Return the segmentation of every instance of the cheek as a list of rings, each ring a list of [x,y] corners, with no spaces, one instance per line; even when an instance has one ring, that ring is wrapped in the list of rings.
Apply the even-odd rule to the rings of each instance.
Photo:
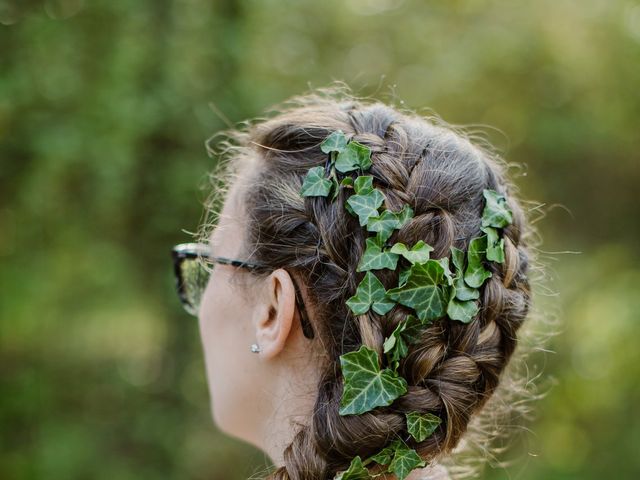
[[[240,397],[247,394],[242,392],[248,369],[247,363],[254,359],[250,357],[250,344],[255,340],[250,332],[251,310],[246,301],[223,274],[218,277],[212,277],[203,295],[199,315],[200,332],[204,349],[207,378],[215,421],[222,429],[225,423],[229,423],[236,416],[235,409],[241,405]],[[236,428],[230,426],[231,431]]]
[[[223,360],[229,358],[229,349],[238,341],[236,337],[239,324],[239,307],[236,293],[232,289],[224,275],[217,272],[212,275],[203,295],[200,308],[199,317],[200,331],[208,367],[218,369],[229,362]]]

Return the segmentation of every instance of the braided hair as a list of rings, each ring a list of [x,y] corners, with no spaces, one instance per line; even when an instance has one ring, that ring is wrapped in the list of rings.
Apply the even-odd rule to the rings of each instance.
[[[295,97],[277,111],[277,115],[228,134],[234,139],[233,164],[250,172],[243,201],[248,220],[244,253],[248,260],[294,272],[304,286],[304,298],[316,336],[326,353],[310,425],[301,427],[283,453],[284,464],[269,475],[268,480],[326,480],[347,467],[354,456],[367,457],[381,450],[396,434],[406,438],[405,412],[415,411],[435,414],[444,420],[432,436],[412,446],[425,461],[443,460],[459,445],[472,420],[493,395],[517,345],[517,334],[531,307],[530,275],[534,232],[516,195],[516,187],[507,179],[504,161],[462,134],[426,118],[374,101],[365,101],[340,91],[338,96],[315,93]],[[385,196],[386,209],[398,211],[407,203],[415,213],[412,219],[393,233],[389,241],[412,245],[421,240],[434,247],[431,258],[447,256],[451,246],[467,251],[471,238],[481,235],[480,222],[483,205],[483,189],[491,189],[505,195],[514,221],[503,230],[505,262],[487,264],[493,275],[481,287],[478,316],[470,323],[441,320],[426,325],[397,370],[408,381],[408,391],[390,405],[359,415],[340,416],[338,411],[342,390],[339,356],[365,345],[382,355],[384,339],[412,312],[399,304],[384,316],[372,311],[355,316],[344,302],[354,294],[362,275],[355,271],[364,250],[367,233],[343,207],[347,194],[342,188],[335,203],[320,197],[304,197],[299,194],[305,174],[312,167],[324,164],[326,157],[318,145],[334,130],[340,130],[372,150],[372,166],[368,173]],[[376,274],[387,289],[398,284],[398,270],[380,270]]]

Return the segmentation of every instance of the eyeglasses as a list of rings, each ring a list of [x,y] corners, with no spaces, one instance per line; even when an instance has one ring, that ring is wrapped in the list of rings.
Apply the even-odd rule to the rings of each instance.
[[[209,245],[202,243],[184,243],[173,246],[172,255],[177,292],[184,309],[191,315],[197,316],[201,298],[209,280],[211,269],[205,268],[205,263],[229,265],[257,272],[271,272],[272,268],[264,265],[221,257],[211,255]],[[305,336],[310,339],[314,338],[314,332],[307,315],[299,286],[292,275],[295,290],[296,306],[300,314],[302,330]]]

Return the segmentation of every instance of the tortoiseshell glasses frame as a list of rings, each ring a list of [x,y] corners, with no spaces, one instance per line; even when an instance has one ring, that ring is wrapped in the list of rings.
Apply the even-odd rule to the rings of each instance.
[[[228,265],[257,272],[272,272],[272,268],[261,264],[226,258],[212,255],[208,244],[202,243],[184,243],[173,246],[172,255],[177,292],[184,309],[191,315],[197,316],[201,298],[210,276],[212,270],[205,268],[205,263]],[[300,315],[302,329],[306,338],[314,339],[314,332],[306,312],[300,289],[293,275],[291,275],[295,290],[296,306]]]

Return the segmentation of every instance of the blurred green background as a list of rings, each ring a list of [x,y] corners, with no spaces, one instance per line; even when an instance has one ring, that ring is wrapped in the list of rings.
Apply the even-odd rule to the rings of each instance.
[[[344,79],[356,91],[424,112],[434,111],[452,124],[477,125],[509,161],[523,164],[516,181],[523,197],[544,204],[545,216],[536,223],[545,242],[540,247],[550,270],[539,305],[548,305],[561,322],[561,331],[535,363],[556,384],[536,406],[539,413],[525,440],[508,457],[518,459],[510,468],[485,469],[486,479],[640,479],[640,367],[639,222],[637,195],[640,176],[640,2],[618,0],[460,1],[328,0],[323,2],[272,0],[111,0],[3,1],[0,11],[0,479],[243,479],[265,467],[265,455],[216,431],[212,423],[196,320],[182,312],[174,292],[169,250],[175,243],[191,240],[181,229],[196,230],[207,193],[206,175],[216,161],[206,155],[204,140],[226,126],[222,116],[233,123],[262,114],[265,107],[308,89]]]

